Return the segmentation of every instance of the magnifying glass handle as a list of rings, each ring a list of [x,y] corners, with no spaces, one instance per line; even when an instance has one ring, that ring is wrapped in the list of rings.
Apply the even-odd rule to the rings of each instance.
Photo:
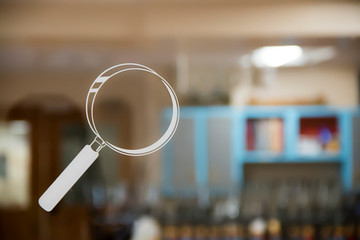
[[[50,186],[39,199],[39,205],[45,210],[49,212],[53,209],[69,190],[78,180],[83,174],[98,157],[99,153],[93,150],[90,145],[86,145],[59,176]]]

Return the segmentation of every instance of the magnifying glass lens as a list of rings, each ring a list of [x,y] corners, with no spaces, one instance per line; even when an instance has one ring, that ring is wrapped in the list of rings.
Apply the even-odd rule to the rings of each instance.
[[[163,133],[161,130],[163,125],[168,126],[170,122],[170,118],[167,122],[162,122],[162,112],[165,107],[171,107],[171,99],[167,90],[163,83],[159,79],[158,77],[148,72],[140,71],[127,71],[112,77],[102,86],[96,97],[94,108],[94,120],[98,131],[102,138],[112,144],[122,148],[133,149],[143,148],[150,145],[159,139]]]

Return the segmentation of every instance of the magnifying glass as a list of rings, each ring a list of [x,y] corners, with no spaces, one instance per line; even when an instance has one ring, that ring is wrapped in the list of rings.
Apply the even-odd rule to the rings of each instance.
[[[48,212],[52,210],[70,189],[90,166],[99,156],[99,152],[103,147],[107,147],[118,153],[129,156],[142,156],[150,154],[162,148],[173,136],[178,126],[180,110],[177,97],[174,91],[168,82],[161,76],[153,70],[146,66],[134,63],[127,63],[116,65],[107,69],[96,78],[89,89],[86,99],[86,115],[88,123],[92,131],[95,135],[95,138],[91,144],[85,146],[58,177],[50,186],[39,199],[39,205]],[[116,75],[128,71],[141,71],[151,73],[160,79],[165,86],[171,98],[172,106],[172,117],[169,126],[163,135],[153,144],[143,148],[135,149],[125,149],[114,145],[102,138],[96,127],[94,117],[94,104],[98,93],[102,86],[112,77]]]

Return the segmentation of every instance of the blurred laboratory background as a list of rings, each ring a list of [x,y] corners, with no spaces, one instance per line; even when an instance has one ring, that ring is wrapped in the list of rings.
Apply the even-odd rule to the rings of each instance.
[[[352,240],[360,238],[360,1],[350,0],[93,0],[88,1],[4,0],[0,2],[0,240],[119,240],[267,240]],[[42,194],[83,147],[95,138],[86,121],[85,104],[87,91],[96,77],[110,66],[126,62],[143,64],[155,70],[172,85],[179,99],[181,114],[178,129],[173,138],[161,151],[142,157],[123,156],[104,147],[99,157],[52,212],[46,212],[37,203]],[[159,79],[149,73],[132,71],[116,76],[104,85],[95,103],[95,119],[102,136],[118,146],[133,149],[148,146],[157,140],[168,126],[172,111],[170,97]]]

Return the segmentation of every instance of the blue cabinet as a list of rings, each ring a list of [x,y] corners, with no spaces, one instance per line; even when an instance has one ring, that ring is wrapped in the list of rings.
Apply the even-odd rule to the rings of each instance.
[[[210,107],[181,107],[179,128],[173,138],[163,150],[162,159],[163,165],[162,183],[165,194],[169,196],[180,194],[184,196],[191,196],[196,193],[196,189],[208,188],[212,192],[219,192],[231,186],[236,187],[241,187],[244,180],[244,163],[308,163],[335,162],[340,163],[342,184],[345,190],[351,190],[354,184],[354,173],[356,153],[353,140],[357,123],[354,119],[359,115],[357,110],[319,106],[254,107],[237,108],[224,106],[212,106]],[[337,139],[328,144],[330,150],[322,151],[325,145],[311,143],[318,140],[302,134],[313,134],[314,130],[310,120],[314,118],[314,126],[323,119],[328,119],[329,125],[321,129],[325,144],[328,138],[334,135]],[[281,125],[281,149],[271,141],[265,139],[273,133],[266,134],[267,124],[265,120],[276,119],[272,125],[271,129],[279,129],[279,121]],[[163,114],[164,124],[171,116],[171,109],[165,109]],[[253,123],[258,138],[254,141],[251,129]],[[271,146],[262,146],[270,142]],[[259,147],[254,149],[253,144]],[[273,146],[276,151],[272,151]]]

